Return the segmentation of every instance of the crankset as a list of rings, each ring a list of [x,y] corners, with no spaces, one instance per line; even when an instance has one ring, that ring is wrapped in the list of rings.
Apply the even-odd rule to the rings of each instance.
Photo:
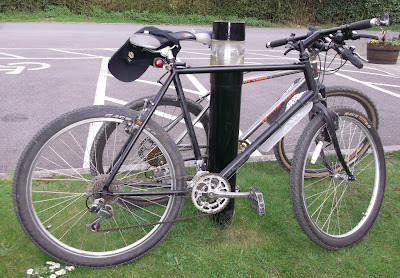
[[[119,227],[104,229],[99,229],[99,223],[107,218],[112,216],[112,211],[107,211],[108,214],[103,211],[101,213],[93,222],[87,225],[92,231],[99,232],[104,232],[129,229],[146,227],[179,222],[199,218],[216,214],[222,211],[228,205],[230,198],[243,198],[251,200],[251,206],[259,216],[265,215],[265,207],[263,195],[259,190],[254,187],[250,187],[248,192],[231,192],[231,186],[228,180],[220,175],[205,172],[207,173],[196,177],[189,188],[189,191],[183,190],[182,191],[176,190],[167,191],[173,195],[185,195],[190,192],[190,188],[191,186],[191,198],[194,205],[202,214],[183,218],[173,219],[165,221],[135,225],[131,226]],[[132,193],[132,194],[125,192],[125,195],[146,195],[159,194],[156,192],[148,193],[141,191],[142,194],[136,193]],[[111,194],[119,195],[119,192],[115,192]]]

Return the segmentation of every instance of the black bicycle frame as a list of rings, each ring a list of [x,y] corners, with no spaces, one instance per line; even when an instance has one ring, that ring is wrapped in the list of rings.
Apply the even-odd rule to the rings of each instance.
[[[244,72],[265,71],[288,70],[296,70],[303,71],[307,85],[309,90],[286,112],[266,130],[247,148],[227,166],[222,170],[220,174],[228,179],[243,165],[254,151],[261,145],[303,106],[313,99],[316,95],[317,88],[310,62],[308,56],[304,56],[304,47],[300,57],[300,63],[280,65],[224,66],[188,67],[181,67],[173,66],[170,71],[169,75],[146,112],[136,122],[137,129],[133,132],[120,153],[117,157],[113,168],[104,187],[106,191],[116,175],[139,136],[154,113],[159,103],[165,94],[172,82],[174,82],[178,98],[180,102],[186,127],[191,141],[196,161],[202,161],[201,153],[190,117],[187,103],[184,94],[179,76],[182,74],[196,74],[226,72]],[[175,192],[179,195],[184,194],[182,192]],[[131,194],[127,193],[126,195],[133,195],[136,193]]]

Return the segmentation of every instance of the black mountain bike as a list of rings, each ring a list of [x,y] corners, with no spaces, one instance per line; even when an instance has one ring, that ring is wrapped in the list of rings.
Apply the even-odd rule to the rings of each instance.
[[[270,46],[286,45],[290,41],[291,49],[299,52],[299,62],[291,64],[267,65],[190,67],[176,60],[180,40],[194,40],[204,42],[208,34],[204,32],[184,32],[170,33],[145,30],[132,36],[119,53],[129,63],[134,63],[134,57],[142,57],[142,61],[152,61],[157,56],[166,60],[169,74],[155,98],[148,103],[147,108],[139,112],[125,107],[95,106],[78,109],[63,115],[45,126],[31,141],[25,149],[17,165],[13,187],[13,197],[16,213],[23,229],[31,240],[43,251],[58,260],[76,265],[107,266],[123,264],[141,257],[154,248],[167,236],[176,222],[219,213],[226,207],[231,198],[247,198],[258,215],[264,215],[264,205],[262,193],[253,187],[247,192],[234,192],[228,181],[258,148],[265,143],[273,145],[304,117],[312,117],[298,143],[292,163],[291,178],[291,195],[294,211],[300,225],[308,237],[322,248],[335,249],[351,246],[361,240],[372,226],[379,212],[385,190],[385,164],[383,148],[378,135],[372,124],[364,115],[353,109],[345,107],[326,108],[323,92],[314,78],[308,47],[324,50],[326,43],[331,44],[341,57],[359,67],[362,63],[354,57],[352,50],[344,45],[344,41],[359,36],[354,31],[381,24],[380,19],[371,19],[325,30],[315,30],[304,36],[287,38],[271,42]],[[233,72],[270,71],[277,70],[299,70],[303,72],[308,89],[298,94],[290,93],[273,105],[287,107],[272,124],[219,173],[207,173],[180,80],[181,74]],[[151,119],[171,83],[174,83],[194,156],[194,162],[187,168],[175,142],[164,129]],[[186,197],[190,198],[193,204],[203,214],[179,219]],[[309,172],[313,178],[306,178]]]

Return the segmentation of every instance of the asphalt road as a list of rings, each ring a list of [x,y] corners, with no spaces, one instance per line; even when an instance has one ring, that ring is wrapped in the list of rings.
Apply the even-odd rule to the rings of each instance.
[[[155,93],[158,88],[154,83],[164,70],[151,68],[137,81],[130,83],[120,82],[107,72],[107,63],[110,56],[137,30],[144,25],[128,24],[36,23],[0,23],[0,146],[0,173],[7,173],[14,168],[22,150],[35,133],[46,123],[63,113],[79,107],[96,104],[113,104],[118,105],[137,98]],[[370,96],[375,103],[380,113],[380,134],[386,150],[400,150],[400,131],[397,121],[400,109],[400,64],[387,66],[367,64],[361,71],[350,65],[345,65],[339,74],[326,76],[324,84],[351,86],[357,88]],[[282,28],[246,28],[246,50],[245,63],[266,63],[275,64],[295,61],[296,57],[295,53],[283,56],[284,48],[269,50],[265,49],[265,42],[287,36],[293,33],[300,35],[306,33],[305,29]],[[243,86],[241,127],[245,128],[282,94],[295,78],[291,76],[280,79]],[[204,45],[186,41],[178,57],[193,66],[209,64],[209,49]],[[209,89],[209,75],[196,75],[194,79],[184,79],[183,83],[188,97],[195,99],[200,94]],[[211,27],[177,26],[158,26],[164,29],[176,31],[195,29],[211,29]],[[359,41],[352,43],[365,57],[366,41]]]

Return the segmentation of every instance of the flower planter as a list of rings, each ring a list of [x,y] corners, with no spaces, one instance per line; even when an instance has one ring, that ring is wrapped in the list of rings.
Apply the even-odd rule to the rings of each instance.
[[[369,63],[384,64],[396,64],[397,62],[398,57],[400,49],[400,45],[392,45],[374,44],[368,43],[367,46],[367,58],[369,62]]]

